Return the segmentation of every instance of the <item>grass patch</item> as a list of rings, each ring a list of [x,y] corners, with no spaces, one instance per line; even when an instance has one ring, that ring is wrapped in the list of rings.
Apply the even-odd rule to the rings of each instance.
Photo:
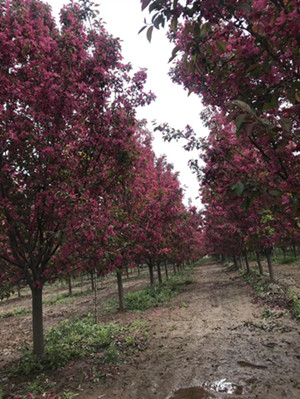
[[[300,299],[297,294],[292,290],[294,289],[289,289],[287,293],[288,297],[292,300],[292,310],[293,316],[296,320],[300,320]]]
[[[300,320],[300,299],[297,299],[293,300],[293,315],[295,319]]]
[[[147,287],[141,290],[134,292],[128,293],[125,297],[125,303],[126,309],[133,311],[142,311],[148,309],[152,307],[161,305],[165,305],[169,303],[171,297],[175,296],[182,292],[187,285],[192,284],[192,280],[189,279],[191,274],[191,270],[184,270],[171,277],[166,281],[159,285],[151,287]]]
[[[72,360],[77,359],[87,358],[93,354],[97,359],[97,364],[117,364],[120,360],[120,355],[130,347],[134,346],[138,339],[137,334],[143,326],[137,324],[133,324],[127,327],[123,327],[118,324],[113,323],[107,324],[95,324],[91,315],[89,315],[83,319],[66,320],[53,327],[46,332],[45,337],[46,357],[41,360],[36,357],[28,345],[24,345],[21,351],[21,357],[17,364],[12,366],[11,375],[27,375],[31,373],[40,372],[47,370],[54,370],[63,367]]]
[[[266,277],[260,275],[258,271],[254,269],[255,270],[251,269],[253,270],[249,273],[245,270],[240,271],[240,275],[252,288],[256,297],[263,297],[264,295],[268,290],[268,286],[270,282]]]
[[[0,315],[0,320],[5,319],[10,317],[19,316],[24,316],[31,312],[28,310],[24,308],[16,308],[16,309],[9,311]],[[0,398],[1,399],[1,396]]]
[[[295,263],[300,264],[300,257],[294,257],[293,255],[289,255],[285,257],[282,255],[278,255],[280,256],[276,256],[275,263],[282,265],[287,264],[291,264]]]
[[[73,292],[71,296],[69,293],[63,293],[58,295],[54,298],[48,298],[43,300],[43,304],[46,305],[50,305],[62,303],[68,303],[74,301],[77,297],[86,296],[90,295],[92,292],[91,288],[86,290],[81,292],[81,291]]]

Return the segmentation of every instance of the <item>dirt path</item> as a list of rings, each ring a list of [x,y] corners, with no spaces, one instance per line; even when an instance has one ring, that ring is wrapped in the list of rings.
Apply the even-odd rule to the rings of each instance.
[[[206,265],[196,270],[193,278],[195,283],[189,286],[187,291],[172,300],[172,308],[160,308],[146,312],[143,317],[151,321],[151,339],[148,349],[136,358],[134,364],[123,364],[120,368],[120,376],[113,381],[107,380],[103,382],[101,389],[95,387],[94,393],[79,395],[83,399],[160,399],[240,398],[279,399],[283,398],[296,399],[300,398],[300,361],[300,326],[288,317],[272,321],[262,321],[262,307],[252,302],[245,283],[218,265]],[[197,389],[179,390],[189,387],[201,387]]]

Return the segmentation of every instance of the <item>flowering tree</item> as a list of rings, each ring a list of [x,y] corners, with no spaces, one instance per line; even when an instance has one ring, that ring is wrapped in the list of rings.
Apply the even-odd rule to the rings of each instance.
[[[114,187],[115,183],[128,167],[126,160],[131,150],[136,128],[135,107],[150,102],[152,95],[143,94],[142,89],[145,79],[145,71],[140,71],[131,79],[129,75],[130,67],[122,64],[119,44],[95,20],[91,28],[86,28],[83,18],[85,14],[83,9],[72,3],[61,11],[61,28],[57,28],[48,6],[39,0],[12,0],[0,3],[1,99],[0,112],[0,187],[0,279],[7,281],[12,285],[22,281],[31,287],[33,303],[33,332],[34,352],[41,357],[44,353],[42,310],[42,290],[45,282],[50,281],[58,275],[79,267],[94,267],[103,253],[100,248],[90,251],[91,245],[103,240],[106,223],[105,197]]]
[[[207,0],[169,1],[141,0],[142,8],[149,7],[149,11],[153,13],[152,23],[148,29],[148,37],[150,38],[153,26],[157,28],[169,21],[169,37],[176,44],[171,58],[176,60],[176,64],[171,73],[174,81],[182,85],[189,91],[200,95],[205,105],[217,106],[229,120],[235,120],[237,135],[244,135],[247,139],[261,154],[269,171],[269,179],[281,182],[277,195],[289,195],[288,206],[292,206],[295,212],[299,212],[299,113],[300,101],[299,46],[298,24],[300,11],[298,1],[246,0]],[[257,189],[252,181],[246,181],[242,184],[255,195]]]

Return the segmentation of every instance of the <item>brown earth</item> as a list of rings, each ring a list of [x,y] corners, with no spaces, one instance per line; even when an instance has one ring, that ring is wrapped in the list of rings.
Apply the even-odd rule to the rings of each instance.
[[[115,376],[102,379],[97,383],[82,382],[78,391],[78,380],[73,387],[67,370],[61,370],[51,376],[60,381],[61,393],[68,388],[77,394],[78,399],[161,399],[240,398],[279,399],[283,398],[296,399],[300,398],[300,326],[286,311],[279,319],[262,319],[263,305],[254,301],[249,288],[234,272],[229,272],[218,264],[208,264],[195,269],[193,277],[193,284],[187,286],[185,291],[171,300],[171,306],[152,309],[138,314],[129,312],[109,314],[99,311],[101,319],[117,321],[125,325],[133,319],[142,319],[149,322],[150,338],[145,348],[118,366]],[[8,360],[14,356],[17,346],[24,340],[30,341],[30,315],[2,319],[0,323],[1,335],[0,350],[3,355],[0,366],[4,367]],[[85,313],[92,305],[92,297],[82,297],[69,304],[53,305],[45,310],[46,328],[73,314]],[[276,268],[277,275],[283,282],[299,289],[299,265],[284,265]],[[115,290],[113,282],[108,280],[99,295],[103,298],[113,294]],[[136,289],[146,282],[142,280],[129,280],[125,282],[126,290]],[[0,312],[9,308],[7,300],[0,307]],[[73,375],[83,364],[77,363],[72,371]],[[17,307],[25,307],[24,302],[20,302]]]

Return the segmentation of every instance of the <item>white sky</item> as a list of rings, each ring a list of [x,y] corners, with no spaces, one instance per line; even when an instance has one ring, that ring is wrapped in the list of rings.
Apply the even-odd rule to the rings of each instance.
[[[144,18],[150,21],[148,10],[141,12],[141,5],[139,0],[93,0],[99,5],[100,16],[106,24],[106,30],[114,36],[121,39],[123,57],[125,62],[131,62],[135,71],[139,68],[147,68],[148,72],[147,89],[155,93],[157,100],[149,106],[138,109],[138,118],[147,118],[149,131],[153,129],[151,121],[155,120],[159,123],[167,122],[176,129],[183,129],[188,123],[201,137],[207,133],[202,125],[199,117],[202,107],[199,97],[193,94],[189,97],[182,87],[171,82],[168,74],[170,66],[168,63],[173,47],[166,38],[163,31],[154,30],[151,43],[147,41],[145,30],[138,36],[138,32],[144,24]],[[198,195],[198,181],[187,165],[188,161],[191,157],[197,158],[197,153],[191,154],[182,149],[183,142],[174,142],[168,143],[163,141],[160,132],[155,132],[153,147],[157,156],[166,154],[168,162],[173,164],[175,170],[180,172],[179,178],[182,186],[186,189],[185,204],[190,197],[194,205],[200,207],[200,199],[195,199]],[[68,0],[47,0],[56,16],[63,4],[67,4]]]

